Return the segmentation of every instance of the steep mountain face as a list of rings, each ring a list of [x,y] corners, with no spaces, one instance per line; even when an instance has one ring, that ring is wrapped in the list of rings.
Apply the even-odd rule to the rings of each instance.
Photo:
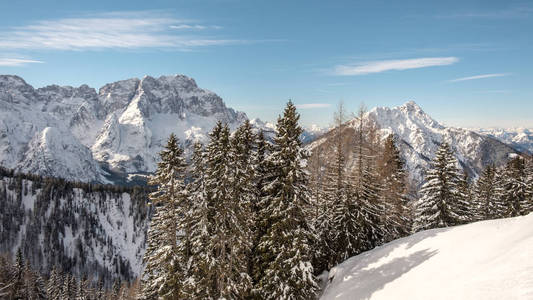
[[[18,76],[0,76],[0,165],[26,172],[90,182],[106,182],[106,174],[99,165],[103,165],[113,171],[124,173],[151,172],[155,170],[159,152],[169,135],[174,132],[187,147],[198,141],[206,141],[207,134],[218,120],[227,123],[234,129],[247,118],[245,114],[226,107],[222,99],[212,92],[199,88],[193,79],[182,75],[154,77],[146,76],[141,79],[129,79],[105,85],[98,91],[85,85],[75,88],[54,85],[35,89]]]
[[[481,134],[491,137],[495,138],[505,143],[510,145],[519,150],[533,155],[533,129],[523,128],[512,128],[508,129],[472,129]]]
[[[392,108],[384,107],[377,107],[366,113],[363,118],[366,124],[375,123],[382,138],[394,133],[397,139],[397,145],[406,164],[407,169],[415,185],[420,183],[429,164],[439,146],[443,142],[449,143],[454,151],[461,166],[465,170],[472,176],[477,176],[485,166],[491,164],[502,165],[510,155],[519,152],[513,148],[495,139],[466,129],[446,127],[437,122],[428,115],[414,102],[410,101],[401,106]],[[320,148],[320,145],[326,145],[333,134],[326,134],[308,146],[311,151]],[[357,118],[346,123],[346,135],[353,135],[359,123]],[[354,166],[354,155],[348,155],[347,167]],[[320,149],[323,153],[328,151]],[[350,148],[345,150],[349,152]]]
[[[0,167],[0,209],[2,213],[0,220],[0,252],[14,255],[19,247],[32,264],[34,269],[47,274],[54,265],[80,277],[87,276],[96,280],[101,279],[110,286],[115,279],[128,280],[134,279],[140,274],[145,247],[146,233],[149,225],[150,209],[146,204],[146,193],[138,189],[128,189],[105,186],[76,185],[60,180],[43,179],[37,176],[14,176]]]
[[[100,166],[92,159],[92,155],[89,149],[83,145],[68,131],[61,131],[54,127],[46,127],[45,129],[37,133],[28,144],[28,148],[22,161],[19,167],[26,172],[34,174],[38,174],[46,176],[53,176],[60,173],[62,178],[74,178],[79,181],[88,182],[93,180],[95,175],[101,173]],[[103,176],[100,176],[99,180],[104,180]]]

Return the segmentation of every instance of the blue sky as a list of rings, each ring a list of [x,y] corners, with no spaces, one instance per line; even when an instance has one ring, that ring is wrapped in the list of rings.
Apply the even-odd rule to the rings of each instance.
[[[228,106],[245,111],[249,116],[274,121],[289,98],[299,105],[303,124],[329,125],[337,102],[343,101],[349,110],[355,111],[362,101],[370,108],[377,106],[396,106],[412,99],[438,121],[448,125],[470,127],[498,127],[533,126],[533,1],[246,1],[242,0],[150,1],[96,1],[16,1],[4,2],[0,11],[0,74],[17,74],[36,87],[54,84],[78,86],[85,83],[97,88],[108,82],[134,77],[184,74],[194,78],[201,87],[214,91],[224,99]]]

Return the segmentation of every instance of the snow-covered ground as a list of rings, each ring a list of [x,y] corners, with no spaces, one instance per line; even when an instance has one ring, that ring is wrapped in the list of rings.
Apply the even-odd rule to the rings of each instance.
[[[347,260],[331,270],[329,276],[329,282],[321,298],[325,299],[411,299],[533,299],[533,214],[526,216],[486,221],[454,227],[424,231],[392,242]]]

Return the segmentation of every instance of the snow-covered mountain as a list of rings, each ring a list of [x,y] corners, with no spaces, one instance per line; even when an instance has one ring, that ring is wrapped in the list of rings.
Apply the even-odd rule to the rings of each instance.
[[[104,165],[110,170],[121,173],[154,172],[158,154],[171,132],[175,133],[187,147],[196,141],[205,141],[208,133],[217,121],[228,123],[231,128],[235,128],[247,118],[245,114],[226,107],[222,99],[212,92],[199,88],[194,80],[183,75],[135,78],[107,84],[97,91],[85,85],[76,87],[54,85],[35,89],[18,76],[2,75],[0,79],[0,165],[26,172],[44,175],[62,177],[72,180],[106,182],[105,173],[99,165]]]
[[[310,126],[303,126],[303,131],[300,138],[305,145],[314,141],[327,132],[329,129],[321,127],[317,125],[312,125]],[[257,118],[250,120],[251,125],[257,130],[262,130],[266,137],[271,140],[273,139],[276,133],[276,124],[269,122],[265,122]]]
[[[307,127],[303,127],[303,131],[301,139],[304,144],[310,143],[314,141],[320,137],[324,134],[329,131],[329,129],[324,127],[321,127],[315,124],[312,125]]]
[[[533,128],[509,128],[505,129],[501,128],[492,128],[486,129],[482,128],[472,129],[481,134],[489,136],[497,139],[501,141],[514,147],[519,150],[533,155]]]
[[[502,165],[510,155],[519,151],[493,138],[468,130],[460,128],[445,127],[429,116],[412,100],[403,105],[391,108],[387,107],[376,107],[364,115],[364,123],[376,123],[382,138],[393,133],[397,138],[399,148],[412,180],[416,183],[420,183],[424,173],[441,142],[449,142],[463,169],[473,176],[477,176],[484,167],[490,164]],[[312,151],[326,142],[333,135],[327,134],[312,143],[307,147]],[[360,124],[357,118],[347,122],[347,128],[352,130],[349,134],[353,134],[353,130]],[[353,162],[348,161],[346,165],[351,166]]]
[[[321,300],[396,299],[533,299],[533,223],[533,213],[526,216],[478,222],[461,226],[424,231],[389,243],[348,259],[329,271],[328,282]]]

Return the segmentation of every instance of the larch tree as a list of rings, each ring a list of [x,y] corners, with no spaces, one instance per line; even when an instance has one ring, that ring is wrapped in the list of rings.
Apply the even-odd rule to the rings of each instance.
[[[385,139],[382,153],[378,161],[378,171],[380,179],[382,183],[382,189],[380,195],[380,202],[384,206],[383,219],[384,226],[387,228],[385,241],[390,241],[407,235],[411,232],[412,214],[408,203],[407,186],[407,178],[403,160],[400,156],[400,152],[397,146],[395,137],[391,134]]]
[[[356,254],[358,250],[360,237],[359,232],[356,206],[354,200],[350,195],[350,185],[345,168],[346,161],[345,136],[344,132],[346,116],[344,105],[340,103],[334,117],[335,124],[334,139],[334,153],[335,157],[333,163],[328,166],[324,181],[322,196],[319,205],[320,214],[318,215],[319,221],[317,228],[318,238],[320,247],[315,255],[320,256],[316,264],[322,270],[329,269],[347,258]]]
[[[358,240],[357,253],[364,251],[369,250],[382,243],[385,234],[385,230],[381,215],[384,209],[383,204],[378,200],[382,189],[377,168],[377,156],[379,152],[379,142],[380,138],[377,126],[371,119],[365,118],[366,112],[366,107],[362,103],[356,117],[357,123],[355,138],[355,146],[356,165],[349,177],[350,185],[349,196],[354,203],[357,212]]]
[[[312,228],[305,213],[306,208],[309,204],[310,194],[307,187],[308,175],[305,169],[308,155],[302,146],[300,138],[303,129],[298,125],[299,116],[293,103],[289,101],[284,111],[283,116],[278,118],[272,152],[269,156],[270,172],[269,181],[265,188],[266,195],[262,200],[263,211],[261,215],[268,218],[266,233],[261,238],[259,246],[262,256],[261,267],[265,268],[263,275],[255,289],[255,293],[264,299],[311,299],[315,297],[318,288],[311,261],[312,254],[310,245],[314,237]]]

